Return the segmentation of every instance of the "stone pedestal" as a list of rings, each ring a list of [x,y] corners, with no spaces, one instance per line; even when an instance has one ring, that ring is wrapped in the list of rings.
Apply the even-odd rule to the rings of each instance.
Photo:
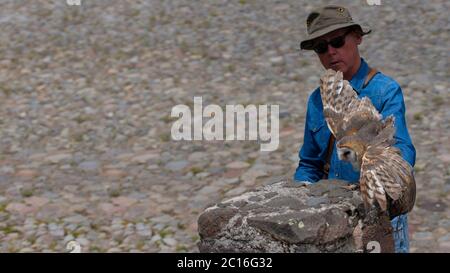
[[[198,245],[200,252],[328,252],[394,252],[394,246],[391,226],[388,216],[381,216],[371,223],[364,220],[364,206],[358,190],[351,190],[344,187],[350,184],[340,180],[323,180],[313,184],[295,183],[291,181],[281,181],[252,191],[222,202],[205,210],[198,219],[199,234],[201,239]]]

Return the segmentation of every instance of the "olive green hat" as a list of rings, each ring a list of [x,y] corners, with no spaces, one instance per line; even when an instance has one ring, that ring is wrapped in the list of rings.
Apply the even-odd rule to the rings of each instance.
[[[300,46],[301,49],[309,50],[313,49],[313,40],[321,36],[338,29],[347,27],[352,26],[357,26],[361,29],[362,35],[366,35],[372,31],[367,27],[354,22],[349,12],[346,8],[338,6],[326,6],[312,12],[308,15],[306,23],[307,25],[307,36],[305,40],[301,41]]]

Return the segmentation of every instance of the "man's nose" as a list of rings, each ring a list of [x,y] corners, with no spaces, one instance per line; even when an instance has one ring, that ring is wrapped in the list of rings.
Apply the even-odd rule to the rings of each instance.
[[[337,49],[328,44],[328,53],[331,55],[335,55],[337,53]]]

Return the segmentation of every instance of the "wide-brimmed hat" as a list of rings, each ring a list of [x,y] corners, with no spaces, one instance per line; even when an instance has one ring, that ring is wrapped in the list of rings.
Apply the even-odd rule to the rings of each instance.
[[[305,40],[301,41],[300,46],[301,49],[310,50],[314,47],[313,40],[321,36],[338,29],[353,26],[358,26],[361,30],[361,34],[365,35],[371,32],[371,31],[367,26],[363,26],[353,21],[349,11],[345,8],[340,6],[326,6],[321,8],[310,13],[307,18],[307,36]]]

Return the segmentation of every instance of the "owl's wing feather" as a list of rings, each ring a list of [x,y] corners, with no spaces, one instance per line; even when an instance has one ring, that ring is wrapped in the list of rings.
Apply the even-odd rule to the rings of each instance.
[[[362,173],[360,179],[366,181],[360,183],[361,187],[362,195],[366,208],[373,204],[376,200],[380,206],[383,211],[385,211],[387,207],[386,192],[383,183],[379,174],[375,170],[371,170]]]
[[[406,161],[401,156],[399,149],[392,146],[385,147],[375,146],[376,147],[370,146],[363,157],[361,168],[361,185],[365,185],[365,192],[362,192],[365,203],[373,204],[375,199],[383,210],[387,210],[386,201],[386,193],[394,202],[404,197],[405,191],[409,188],[415,187],[415,182],[412,173],[412,169]]]
[[[365,97],[360,100],[348,81],[343,80],[343,75],[341,71],[336,72],[330,69],[328,69],[325,75],[321,77],[320,93],[322,100],[325,119],[330,130],[337,140],[338,140],[345,136],[351,135],[355,133],[370,120],[381,121],[381,116],[371,102],[369,98]]]
[[[357,99],[356,94],[348,83],[343,80],[343,76],[341,72],[335,72],[329,68],[321,78],[320,91],[325,119],[331,132],[336,136],[337,132],[342,130],[342,121],[344,116],[348,114],[348,106],[355,104]]]

